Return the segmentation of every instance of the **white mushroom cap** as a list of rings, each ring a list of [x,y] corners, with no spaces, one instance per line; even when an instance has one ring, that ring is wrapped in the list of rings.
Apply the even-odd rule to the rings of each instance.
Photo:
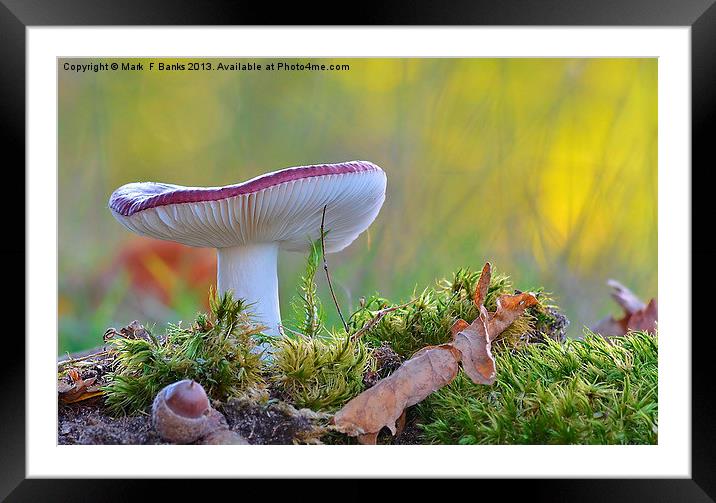
[[[118,188],[110,197],[109,206],[116,219],[133,232],[141,235],[178,242],[189,246],[222,248],[262,243],[278,243],[281,249],[292,251],[306,250],[310,241],[320,237],[320,226],[323,208],[327,205],[325,229],[329,231],[325,238],[326,252],[340,251],[357,238],[373,222],[385,199],[386,177],[381,168],[365,160],[344,163],[296,167],[265,174],[242,183],[221,187],[198,188],[151,182],[131,183]]]
[[[385,200],[386,176],[381,167],[366,161],[353,161],[344,163],[295,167],[262,175],[242,183],[221,187],[198,188],[151,182],[131,183],[118,188],[109,198],[109,207],[117,220],[136,234],[182,243],[191,246],[217,248],[217,289],[220,294],[228,290],[254,304],[254,311],[268,328],[266,333],[277,334],[280,321],[277,275],[277,250],[303,251],[320,236],[321,222],[325,206],[326,253],[340,251],[356,239],[373,222]]]

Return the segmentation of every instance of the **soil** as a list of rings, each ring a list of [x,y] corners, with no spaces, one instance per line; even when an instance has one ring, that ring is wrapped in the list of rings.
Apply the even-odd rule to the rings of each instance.
[[[322,435],[326,433],[324,426],[328,421],[328,417],[317,414],[307,409],[297,410],[289,405],[282,402],[264,405],[253,403],[249,400],[232,399],[216,408],[224,414],[231,429],[240,434],[251,444],[258,444],[262,445],[277,444],[282,445],[298,443],[319,443]]]
[[[373,351],[373,357],[376,363],[376,370],[367,370],[363,377],[363,383],[366,388],[372,387],[381,379],[387,377],[400,367],[403,361],[400,357],[391,347],[387,342],[383,342],[381,346],[377,348]]]
[[[58,363],[58,444],[110,445],[137,444],[154,445],[165,444],[153,427],[149,410],[130,416],[115,417],[107,413],[102,395],[92,396],[91,392],[105,384],[107,375],[112,365],[112,358],[107,352],[105,346],[79,354],[63,356]],[[249,444],[268,445],[315,444],[319,443],[342,444],[355,444],[357,440],[330,430],[330,414],[317,413],[308,409],[298,410],[285,401],[284,397],[274,389],[268,388],[262,398],[236,398],[224,403],[215,402],[211,405],[225,416],[230,430],[238,434]],[[404,445],[422,443],[421,431],[417,423],[417,416],[409,409],[405,427],[399,435],[392,437],[387,429],[381,433],[377,443]],[[372,378],[377,380],[390,374],[400,365],[401,360],[388,346],[379,350],[381,358]],[[77,371],[74,376],[70,376],[71,370]],[[92,387],[83,385],[92,382]]]
[[[385,443],[395,445],[421,445],[425,443],[423,439],[422,432],[418,424],[417,417],[410,417],[414,414],[411,414],[412,410],[408,409],[406,424],[402,432],[391,439],[389,431],[385,442],[379,441],[379,443]]]
[[[239,434],[250,444],[266,445],[271,444],[320,443],[320,437],[327,432],[322,426],[327,423],[327,417],[305,409],[298,410],[285,403],[259,404],[246,399],[233,399],[223,404],[214,404],[216,409],[223,413],[231,430]],[[146,413],[120,417],[114,417],[104,412],[102,397],[97,397],[66,405],[60,402],[58,414],[58,444],[89,444],[93,445],[112,444],[143,444],[152,445],[167,444],[159,436],[153,428],[150,415]]]
[[[262,445],[281,445],[323,443],[356,443],[354,439],[330,433],[327,427],[328,416],[305,409],[298,410],[282,402],[259,404],[246,399],[233,399],[223,404],[214,404],[215,408],[223,413],[231,430],[241,435],[249,444]],[[78,444],[89,445],[155,445],[166,444],[155,431],[148,413],[119,417],[114,417],[103,411],[103,398],[95,397],[84,401],[68,404],[59,403],[58,420],[58,445]],[[421,432],[416,419],[409,414],[406,425],[402,433],[392,438],[387,429],[381,434],[378,444],[410,445],[421,444]]]
[[[93,445],[102,444],[160,444],[164,443],[151,425],[151,419],[149,415],[139,415],[116,418],[109,416],[102,411],[102,397],[96,397],[85,401],[69,404],[59,403],[58,418],[58,444],[62,445],[73,444],[89,444]]]

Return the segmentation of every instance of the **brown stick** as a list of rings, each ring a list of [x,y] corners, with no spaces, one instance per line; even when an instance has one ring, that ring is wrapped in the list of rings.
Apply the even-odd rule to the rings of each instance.
[[[383,309],[377,312],[376,314],[366,325],[351,336],[351,340],[355,340],[359,338],[365,333],[375,326],[385,315],[389,313],[408,306],[418,299],[414,299],[401,305]]]
[[[344,318],[341,310],[335,295],[329,273],[325,250],[325,239],[324,224],[327,205],[325,205],[323,209],[320,232],[321,234],[321,240],[323,261],[323,265],[327,280],[330,291],[332,297],[338,313],[341,320],[345,330],[347,334],[348,331],[348,326]]]
[[[98,352],[89,354],[79,357],[73,357],[69,354],[67,359],[58,361],[57,363],[58,367],[75,363],[90,359],[94,357],[99,357],[108,355],[112,351],[108,350],[103,350]]]

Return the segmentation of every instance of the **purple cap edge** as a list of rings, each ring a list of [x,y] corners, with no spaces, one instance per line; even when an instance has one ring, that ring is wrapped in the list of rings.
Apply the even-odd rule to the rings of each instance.
[[[150,182],[135,184],[128,184],[119,188],[112,193],[109,200],[109,208],[119,214],[128,217],[144,210],[174,204],[215,201],[232,197],[254,193],[289,181],[329,175],[355,173],[373,171],[382,171],[380,167],[368,161],[351,161],[343,163],[301,166],[288,168],[262,175],[242,183],[221,187],[199,188],[157,184]],[[135,187],[164,187],[166,190],[152,194],[148,191],[124,189],[131,185]]]

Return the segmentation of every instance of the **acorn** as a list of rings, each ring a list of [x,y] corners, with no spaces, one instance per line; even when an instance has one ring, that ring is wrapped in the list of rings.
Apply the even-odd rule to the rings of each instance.
[[[156,396],[152,406],[152,422],[159,435],[165,440],[173,443],[184,444],[191,443],[196,441],[225,422],[224,416],[211,408],[206,392],[200,384],[190,379],[185,379],[166,386]]]

